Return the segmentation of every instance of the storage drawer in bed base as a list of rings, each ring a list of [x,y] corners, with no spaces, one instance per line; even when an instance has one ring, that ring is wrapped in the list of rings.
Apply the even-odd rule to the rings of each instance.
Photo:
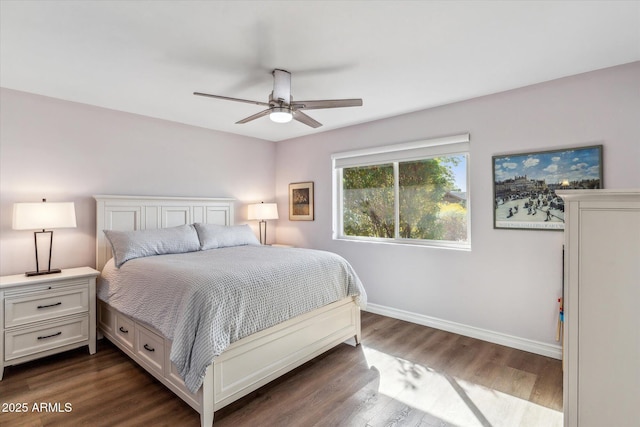
[[[201,426],[211,426],[213,422],[213,412],[218,410],[341,343],[354,337],[357,345],[360,341],[360,310],[352,298],[346,298],[235,342],[209,366],[203,385],[195,394],[188,391],[169,359],[171,342],[161,336],[158,332],[127,317],[100,301],[98,305],[99,328],[105,336],[150,373],[201,414]],[[158,357],[152,363],[133,349],[130,344],[117,334],[116,322],[118,318],[134,327],[133,335],[160,339],[164,344],[162,365],[157,365]]]
[[[98,325],[100,332],[120,349],[197,411],[201,413],[202,388],[195,394],[190,392],[186,387],[182,379],[177,373],[175,366],[171,363],[169,357],[172,342],[166,339],[158,332],[124,315],[101,301],[98,301]],[[145,350],[145,345],[154,351]]]

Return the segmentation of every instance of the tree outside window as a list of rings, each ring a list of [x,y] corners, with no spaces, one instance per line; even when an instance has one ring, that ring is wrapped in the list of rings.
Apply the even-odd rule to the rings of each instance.
[[[343,235],[348,236],[373,238],[455,242],[468,243],[468,222],[466,182],[467,158],[466,154],[461,154],[365,166],[349,167],[342,168],[342,217]]]

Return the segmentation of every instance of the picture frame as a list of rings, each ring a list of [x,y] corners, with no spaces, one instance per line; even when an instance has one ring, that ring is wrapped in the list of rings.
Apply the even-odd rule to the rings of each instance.
[[[554,193],[558,189],[586,189],[603,188],[603,145],[590,146],[524,153],[499,155],[492,156],[494,210],[493,208],[494,229],[564,230],[564,201]]]
[[[289,219],[299,221],[314,221],[314,183],[312,182],[289,183]]]

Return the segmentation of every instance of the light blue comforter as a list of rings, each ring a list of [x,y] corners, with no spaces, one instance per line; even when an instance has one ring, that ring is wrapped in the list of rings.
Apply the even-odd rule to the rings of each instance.
[[[354,296],[362,307],[366,302],[366,294],[358,277],[346,260],[336,254],[316,250],[262,246],[239,246],[180,254],[160,255],[130,260],[117,269],[112,260],[106,265],[98,282],[97,294],[100,299],[126,315],[152,326],[173,342],[170,359],[176,366],[190,391],[195,392],[201,386],[207,366],[233,342],[259,331],[348,296]]]

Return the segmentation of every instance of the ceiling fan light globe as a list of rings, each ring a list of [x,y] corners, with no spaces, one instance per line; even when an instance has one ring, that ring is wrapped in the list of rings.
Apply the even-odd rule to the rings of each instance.
[[[291,121],[293,116],[290,110],[286,108],[282,108],[278,107],[279,108],[273,108],[269,116],[272,121],[278,123],[287,123]]]

